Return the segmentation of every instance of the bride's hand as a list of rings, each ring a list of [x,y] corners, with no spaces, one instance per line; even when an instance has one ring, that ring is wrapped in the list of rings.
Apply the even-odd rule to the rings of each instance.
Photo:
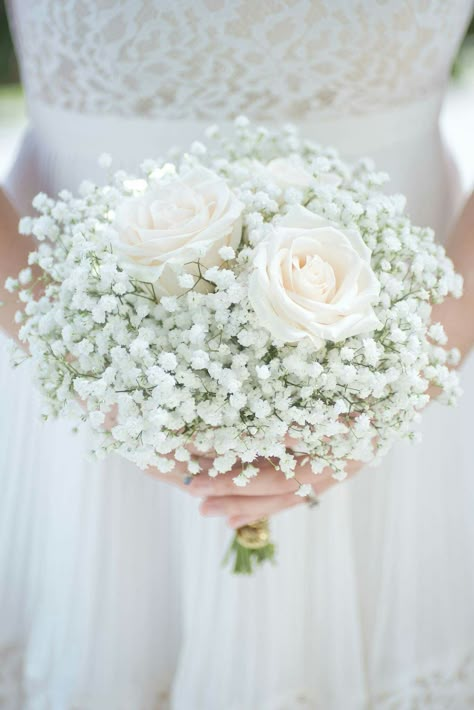
[[[28,254],[35,249],[35,243],[32,237],[18,236],[18,222],[19,218],[13,206],[9,200],[5,192],[0,189],[0,305],[0,328],[4,329],[7,334],[18,340],[19,325],[15,321],[15,314],[19,309],[18,292],[11,293],[4,288],[5,281],[9,277],[15,278],[28,264]],[[38,266],[31,267],[33,285],[38,283],[41,272]],[[20,343],[24,349],[26,346]]]
[[[286,480],[281,472],[276,471],[269,462],[260,459],[256,464],[259,468],[259,474],[244,487],[237,487],[232,480],[237,472],[231,472],[212,478],[205,476],[197,476],[190,484],[188,489],[191,494],[204,499],[199,508],[203,516],[224,516],[231,527],[236,528],[262,518],[271,516],[278,512],[305,502],[305,498],[294,494],[300,488],[294,479]],[[299,483],[312,485],[314,492],[318,497],[335,485],[343,485],[332,477],[332,470],[328,468],[316,476],[308,465],[297,467],[296,476]],[[348,476],[352,476],[364,465],[359,462],[349,461],[346,468]]]

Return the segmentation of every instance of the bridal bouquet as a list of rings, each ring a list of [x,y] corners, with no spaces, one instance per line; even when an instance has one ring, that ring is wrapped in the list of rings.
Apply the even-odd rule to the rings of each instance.
[[[199,454],[213,453],[212,476],[235,470],[235,485],[244,486],[258,473],[258,457],[270,458],[285,477],[297,479],[297,464],[308,461],[316,477],[327,466],[342,480],[347,460],[378,461],[400,437],[414,437],[414,426],[429,398],[428,387],[437,386],[445,403],[454,403],[459,391],[457,376],[448,367],[456,362],[457,352],[446,350],[443,327],[430,321],[431,305],[461,293],[462,282],[430,229],[413,226],[404,211],[405,198],[383,194],[381,187],[388,177],[375,171],[367,159],[348,166],[334,151],[304,139],[291,127],[275,131],[253,126],[240,117],[230,135],[210,127],[207,147],[196,141],[186,153],[173,152],[164,159],[142,163],[140,176],[111,171],[104,187],[84,181],[77,197],[63,190],[55,200],[40,193],[32,204],[41,215],[21,220],[20,231],[38,238],[39,248],[30,255],[30,265],[38,264],[43,272],[41,296],[35,296],[29,268],[7,283],[25,304],[18,317],[44,397],[46,414],[87,419],[95,433],[95,450],[100,456],[115,452],[144,468],[152,466],[165,473],[172,471],[176,461],[184,462],[190,475],[200,474]],[[271,555],[272,547],[265,535],[263,550],[238,535],[233,547],[238,557],[237,570],[248,569],[251,555],[260,560]],[[297,494],[307,497],[312,487],[300,484]],[[106,426],[106,414],[114,411],[114,425]],[[108,168],[110,156],[102,156],[103,168]]]

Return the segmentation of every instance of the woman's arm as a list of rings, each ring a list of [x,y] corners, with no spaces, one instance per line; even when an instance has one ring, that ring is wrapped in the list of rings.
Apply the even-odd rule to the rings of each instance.
[[[464,277],[464,291],[461,299],[448,298],[441,304],[434,307],[433,312],[433,320],[442,323],[448,337],[448,345],[459,349],[464,359],[474,345],[474,191],[466,204],[458,222],[446,246],[448,255],[453,260],[456,270]]]
[[[14,320],[15,313],[18,309],[18,293],[10,293],[4,288],[5,280],[9,277],[16,277],[21,270],[27,266],[29,253],[35,249],[34,239],[18,234],[18,216],[13,206],[4,191],[0,189],[0,303],[4,304],[0,308],[0,327],[12,337],[18,340],[18,327]],[[33,271],[34,281],[39,275],[39,269],[34,266]]]

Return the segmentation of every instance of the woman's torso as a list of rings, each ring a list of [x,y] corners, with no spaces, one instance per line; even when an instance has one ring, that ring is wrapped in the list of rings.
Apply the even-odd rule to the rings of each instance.
[[[438,114],[452,61],[472,9],[472,0],[366,0],[358,3],[347,0],[270,0],[256,3],[251,0],[189,0],[152,2],[148,0],[11,0],[10,14],[17,44],[31,125],[8,185],[21,211],[25,211],[32,195],[40,189],[53,192],[64,187],[74,188],[83,177],[100,178],[96,158],[104,150],[113,154],[115,165],[134,169],[143,158],[156,156],[175,144],[185,145],[202,134],[205,125],[216,122],[225,124],[241,113],[266,124],[292,121],[315,140],[335,145],[347,157],[369,155],[392,176],[391,189],[405,192],[413,218],[444,231],[454,208],[456,188],[438,132]]]

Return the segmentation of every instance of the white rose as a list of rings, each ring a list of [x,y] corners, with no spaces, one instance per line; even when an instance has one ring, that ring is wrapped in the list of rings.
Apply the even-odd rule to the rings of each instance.
[[[380,285],[370,266],[371,252],[356,231],[340,229],[302,206],[294,206],[275,226],[271,234],[256,247],[253,270],[249,280],[249,299],[258,317],[275,338],[288,342],[296,342],[308,336],[318,345],[323,340],[340,341],[351,336],[369,332],[381,326],[373,310],[373,304],[378,300]]]
[[[210,170],[199,167],[180,177],[163,184],[152,187],[142,194],[124,200],[117,209],[114,224],[117,236],[113,245],[117,253],[121,254],[129,272],[136,278],[156,284],[161,293],[175,295],[184,289],[178,284],[175,271],[178,266],[187,273],[198,274],[197,265],[188,263],[199,259],[203,269],[221,264],[223,260],[218,251],[224,246],[231,246],[235,251],[240,243],[242,228],[241,213],[244,206],[234,195],[226,182]]]
[[[290,158],[278,158],[271,161],[266,165],[266,170],[277,185],[283,190],[293,187],[300,189],[306,189],[317,184],[327,184],[336,185],[340,183],[340,178],[334,174],[328,173],[324,173],[317,176],[313,175],[304,165],[302,161],[296,157]]]

